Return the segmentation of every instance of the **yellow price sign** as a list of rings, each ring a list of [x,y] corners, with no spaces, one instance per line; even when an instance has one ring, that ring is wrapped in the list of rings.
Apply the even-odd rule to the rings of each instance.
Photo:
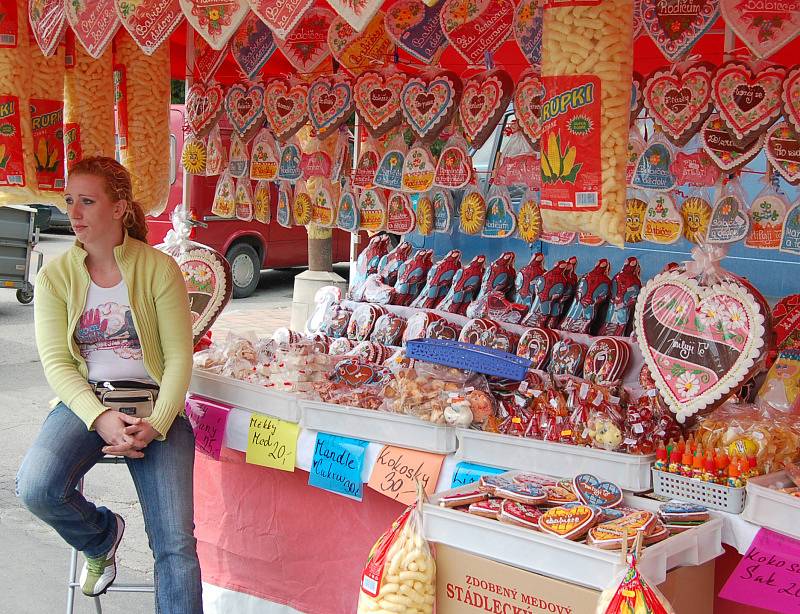
[[[300,425],[253,412],[250,419],[246,457],[246,463],[254,464],[290,472],[294,471],[295,465],[297,441]]]

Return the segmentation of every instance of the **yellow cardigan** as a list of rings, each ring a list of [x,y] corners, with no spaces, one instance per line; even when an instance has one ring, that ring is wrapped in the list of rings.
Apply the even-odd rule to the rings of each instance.
[[[163,440],[173,421],[185,409],[185,397],[191,376],[193,341],[188,296],[182,274],[175,260],[168,255],[126,234],[123,244],[114,248],[114,255],[128,290],[134,324],[142,347],[144,366],[149,376],[161,386],[152,416],[148,420],[160,435],[158,439]],[[95,396],[88,381],[88,368],[74,340],[74,332],[85,307],[90,278],[84,262],[87,254],[77,241],[67,252],[45,266],[37,275],[34,314],[37,347],[47,380],[56,395],[92,429],[95,419],[106,409]]]

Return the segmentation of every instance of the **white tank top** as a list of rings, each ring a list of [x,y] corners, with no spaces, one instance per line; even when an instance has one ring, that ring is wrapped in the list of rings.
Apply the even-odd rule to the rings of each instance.
[[[91,281],[87,296],[85,308],[76,328],[74,336],[82,357],[86,360],[90,382],[99,382],[121,380],[136,380],[152,382],[144,366],[143,353],[134,323],[126,284],[123,279],[115,287],[103,288]]]

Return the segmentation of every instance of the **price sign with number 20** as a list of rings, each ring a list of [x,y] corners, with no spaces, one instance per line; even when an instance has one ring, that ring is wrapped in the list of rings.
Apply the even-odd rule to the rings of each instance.
[[[297,440],[300,425],[263,415],[254,412],[251,416],[248,432],[248,443],[246,453],[246,462],[290,472],[294,471],[296,455]]]

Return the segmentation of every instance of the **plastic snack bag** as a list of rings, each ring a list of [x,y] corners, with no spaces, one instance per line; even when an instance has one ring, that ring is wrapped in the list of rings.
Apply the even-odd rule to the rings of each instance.
[[[629,565],[623,575],[601,594],[597,609],[595,614],[675,614],[675,611],[669,603],[655,586],[651,586],[641,575],[637,567],[637,558],[636,554],[630,554]]]
[[[424,497],[422,485],[417,483],[417,502],[408,508],[377,541],[371,551],[362,575],[357,613],[390,612],[397,614],[423,613],[433,614],[436,592],[436,565],[430,546],[423,536],[423,520],[421,509]]]

